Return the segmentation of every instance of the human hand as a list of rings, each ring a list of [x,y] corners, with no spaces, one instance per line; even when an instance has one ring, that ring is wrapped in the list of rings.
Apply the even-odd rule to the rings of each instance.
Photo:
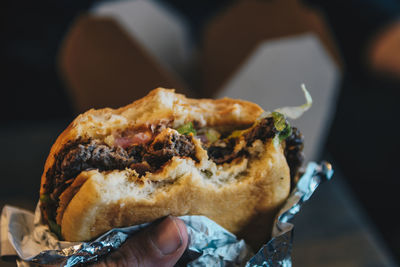
[[[182,220],[172,216],[169,216],[158,223],[154,224],[130,238],[117,250],[113,252],[101,261],[93,265],[94,267],[133,266],[174,266],[182,255],[186,248],[188,243],[188,236],[186,227]]]

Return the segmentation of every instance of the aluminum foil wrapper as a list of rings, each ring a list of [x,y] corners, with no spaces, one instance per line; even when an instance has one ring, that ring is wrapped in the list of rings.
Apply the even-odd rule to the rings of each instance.
[[[203,216],[184,216],[180,217],[186,224],[190,238],[189,245],[182,257],[178,262],[176,266],[291,266],[292,235],[293,227],[289,222],[294,215],[299,212],[301,205],[309,199],[320,183],[330,179],[334,175],[330,164],[325,162],[319,164],[310,162],[302,176],[278,215],[273,230],[272,237],[255,255],[243,240],[239,240],[232,234],[211,220]],[[37,208],[34,214],[28,211],[5,205],[1,215],[0,242],[0,257],[7,258],[15,256],[18,266],[29,266],[33,264],[67,266],[78,266],[82,264],[95,262],[112,251],[117,249],[124,243],[127,238],[148,225],[144,224],[130,227],[113,229],[91,242],[71,242],[59,241],[56,237],[42,221],[39,208]]]

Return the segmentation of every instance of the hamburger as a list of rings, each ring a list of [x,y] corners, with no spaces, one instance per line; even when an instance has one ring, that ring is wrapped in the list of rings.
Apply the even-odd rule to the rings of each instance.
[[[71,241],[88,241],[113,228],[150,222],[167,215],[204,215],[245,240],[255,248],[270,238],[274,216],[288,196],[291,182],[295,180],[303,159],[303,138],[300,132],[290,125],[282,113],[289,113],[294,110],[268,113],[255,103],[227,98],[215,100],[209,99],[191,99],[167,89],[159,88],[152,91],[145,97],[121,108],[92,109],[78,116],[56,140],[45,163],[40,190],[40,207],[43,220],[60,239]]]

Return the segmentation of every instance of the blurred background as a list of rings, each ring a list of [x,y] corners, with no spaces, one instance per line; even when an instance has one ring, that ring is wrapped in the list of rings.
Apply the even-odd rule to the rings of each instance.
[[[319,0],[155,1],[134,0],[116,1],[17,1],[5,0],[2,5],[0,32],[1,95],[0,158],[0,208],[6,203],[33,210],[36,205],[43,166],[51,145],[76,115],[90,108],[116,107],[130,103],[158,86],[173,88],[192,97],[235,97],[254,101],[266,109],[304,103],[299,84],[305,83],[314,98],[314,107],[296,123],[305,135],[307,160],[328,159],[337,171],[332,184],[326,184],[296,221],[294,260],[300,266],[395,266],[400,257],[400,230],[397,219],[398,204],[397,193],[400,182],[397,167],[400,148],[398,129],[398,101],[400,94],[400,0]]]

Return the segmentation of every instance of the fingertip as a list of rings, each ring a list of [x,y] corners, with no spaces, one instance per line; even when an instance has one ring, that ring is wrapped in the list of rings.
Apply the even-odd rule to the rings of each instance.
[[[189,238],[187,228],[183,220],[182,220],[177,217],[173,216],[168,216],[172,219],[173,219],[176,225],[179,230],[180,235],[181,237],[182,243],[182,247],[186,248],[187,247]]]
[[[168,216],[155,225],[151,233],[150,237],[155,247],[164,255],[170,255],[182,252],[186,248],[187,242],[187,232],[186,227],[183,221],[173,216]]]

